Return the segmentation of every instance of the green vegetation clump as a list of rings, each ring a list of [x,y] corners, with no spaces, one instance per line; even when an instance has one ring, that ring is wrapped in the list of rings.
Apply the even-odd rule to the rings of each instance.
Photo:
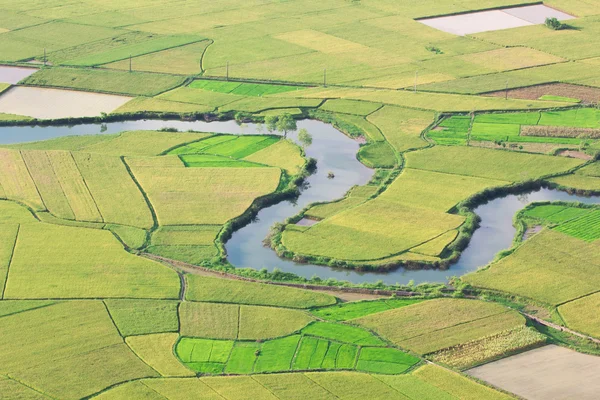
[[[557,18],[553,17],[554,18],[546,18],[545,23],[546,27],[547,27],[553,30],[562,30],[567,28],[567,25],[564,24],[560,22]]]

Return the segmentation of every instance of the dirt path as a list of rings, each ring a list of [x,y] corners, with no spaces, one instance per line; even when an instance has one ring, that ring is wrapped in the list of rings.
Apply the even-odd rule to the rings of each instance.
[[[148,253],[142,253],[140,256],[165,264],[179,272],[203,276],[208,276],[226,279],[237,280],[267,284],[292,287],[308,290],[318,291],[332,295],[344,301],[374,300],[394,295],[399,296],[408,297],[420,295],[419,293],[400,291],[395,291],[355,288],[336,287],[291,283],[262,281],[257,279],[242,277],[234,274],[212,270],[208,268],[198,266]],[[182,285],[185,286],[185,281],[182,277]],[[185,287],[182,287],[182,296],[185,291]]]
[[[595,338],[556,324],[547,321],[527,313],[521,312],[521,314],[530,319],[542,325],[552,328],[556,330],[563,331],[576,336],[592,341],[592,342],[600,344],[600,340]]]

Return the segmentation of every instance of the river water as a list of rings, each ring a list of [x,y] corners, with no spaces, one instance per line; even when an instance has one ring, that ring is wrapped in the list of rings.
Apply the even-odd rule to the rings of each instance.
[[[317,171],[307,179],[299,197],[292,201],[287,200],[261,210],[253,222],[235,232],[225,245],[230,263],[237,267],[266,268],[271,271],[275,268],[309,278],[316,274],[323,279],[332,278],[358,283],[382,281],[387,284],[415,282],[445,282],[447,277],[463,275],[489,263],[499,251],[510,247],[516,231],[512,224],[513,215],[529,203],[539,201],[578,201],[586,203],[597,203],[599,198],[587,198],[553,190],[545,189],[520,195],[511,195],[493,200],[473,210],[481,217],[480,228],[475,231],[470,243],[458,262],[446,270],[406,270],[401,268],[395,271],[385,273],[363,272],[306,264],[299,264],[287,259],[281,259],[270,249],[263,246],[262,241],[267,235],[272,225],[296,214],[309,204],[318,201],[331,201],[342,197],[352,186],[366,184],[372,177],[374,171],[367,168],[355,158],[360,145],[331,126],[318,121],[305,120],[298,122],[298,128],[306,128],[313,135],[313,143],[306,150],[307,156],[317,159]],[[176,128],[181,131],[192,130],[217,133],[248,134],[267,133],[261,125],[251,124],[241,126],[232,121],[221,122],[140,120],[99,124],[84,124],[73,126],[28,126],[0,127],[0,144],[8,144],[43,140],[72,135],[109,134],[130,130],[156,130],[169,127]],[[291,140],[296,140],[296,132],[289,133]],[[328,178],[329,172],[333,172],[335,179]]]

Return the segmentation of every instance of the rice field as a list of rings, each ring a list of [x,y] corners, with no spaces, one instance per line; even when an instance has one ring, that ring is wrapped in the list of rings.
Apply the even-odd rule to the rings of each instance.
[[[345,321],[362,317],[368,315],[406,306],[420,302],[422,299],[389,299],[366,301],[362,301],[337,304],[329,307],[320,308],[310,311],[317,316],[324,319],[334,321]]]
[[[299,310],[270,307],[229,304],[183,302],[179,308],[180,322],[180,331],[183,336],[199,337],[215,339],[228,339],[251,340],[266,339],[289,335],[301,329],[314,319],[307,314]]]
[[[525,324],[525,319],[516,312],[508,311],[499,305],[469,300],[449,299],[435,299],[354,319],[352,322],[366,327],[387,338],[397,345],[414,351],[421,354],[429,354],[443,349],[502,332]]]
[[[581,164],[582,160],[531,154],[524,154],[512,152],[470,147],[447,147],[437,146],[432,148],[407,154],[406,159],[407,166],[411,168],[461,175],[516,182],[567,171]]]
[[[124,297],[151,298],[176,298],[179,291],[179,280],[175,272],[157,263],[138,257],[125,251],[121,243],[109,231],[64,226],[42,223],[20,224],[19,235],[11,263],[4,294],[5,298],[21,299],[52,298],[101,298]]]
[[[347,325],[315,322],[309,325],[298,334],[265,341],[220,340],[190,337],[183,337],[176,344],[175,351],[181,362],[191,369],[202,374],[217,375],[227,373],[248,374],[253,373],[318,370],[352,370],[388,374],[401,374],[419,362],[420,359],[393,348],[386,347],[385,343],[369,332],[353,326]]]
[[[195,168],[163,168],[154,163],[144,166],[132,166],[131,170],[143,189],[154,208],[160,225],[197,224],[221,224],[244,213],[256,198],[274,192],[278,186],[281,172],[279,168],[218,168],[213,167]],[[227,198],[227,202],[223,202],[223,198]]]
[[[553,229],[546,229],[525,242],[510,255],[495,263],[491,264],[489,268],[466,275],[463,279],[474,286],[482,287],[516,294],[536,300],[551,305],[558,305],[577,298],[596,292],[598,285],[597,279],[594,272],[599,262],[598,257],[597,244],[584,241],[559,232]],[[565,268],[568,268],[569,274],[564,274]]]
[[[246,304],[251,305],[276,306],[294,308],[306,308],[327,306],[335,303],[335,298],[327,294],[287,287],[250,282],[223,279],[212,277],[186,274],[187,287],[186,298],[191,301]]]

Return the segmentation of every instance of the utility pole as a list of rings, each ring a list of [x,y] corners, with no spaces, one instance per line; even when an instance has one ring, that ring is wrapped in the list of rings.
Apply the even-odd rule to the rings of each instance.
[[[324,69],[323,74],[323,86],[326,87],[326,69]]]
[[[132,57],[130,53],[129,62],[129,71],[131,74],[132,70]]]
[[[44,48],[44,49],[44,65],[45,67],[47,63],[46,48]]]
[[[229,61],[227,61],[226,64],[226,79],[228,82],[229,78]]]
[[[418,69],[415,73],[414,91],[415,94],[417,91],[417,87],[418,73]]]
[[[507,100],[508,96],[508,92],[509,82],[507,79],[506,83],[505,92],[505,100]]]

